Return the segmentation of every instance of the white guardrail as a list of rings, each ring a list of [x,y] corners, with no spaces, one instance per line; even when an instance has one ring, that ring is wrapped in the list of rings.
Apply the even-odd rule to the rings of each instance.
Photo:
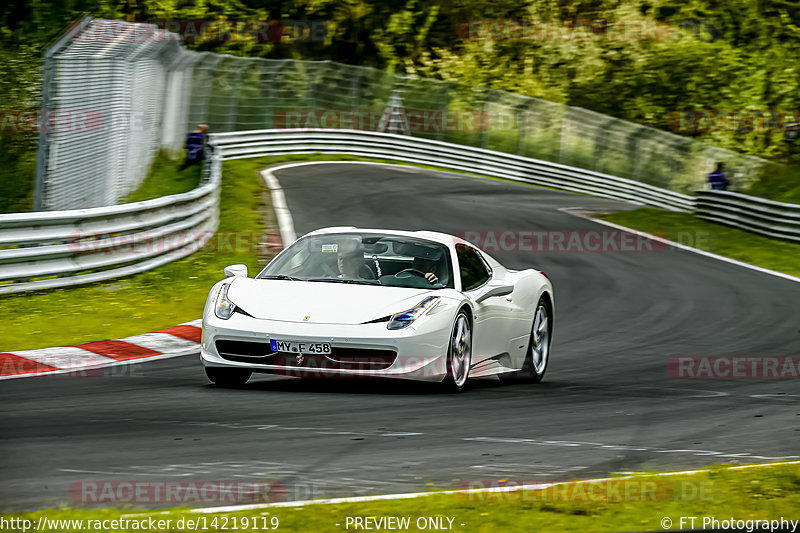
[[[730,226],[736,227],[772,237],[791,241],[800,242],[800,205],[777,202],[733,192],[713,190],[696,191],[695,204],[695,212],[698,217]]]
[[[188,255],[204,246],[216,230],[218,222],[219,166],[215,165],[209,179],[192,191],[145,201],[114,206],[64,211],[0,214],[0,294],[69,286],[111,279],[144,271]]]
[[[189,192],[131,204],[79,210],[0,215],[0,294],[68,286],[105,280],[141,272],[185,256],[203,247],[217,229],[218,221],[221,161],[272,155],[321,153],[350,155],[416,163],[536,184],[618,200],[680,211],[695,211],[704,218],[779,238],[800,241],[800,205],[785,204],[725,191],[699,191],[696,197],[662,189],[632,180],[507,153],[409,136],[354,130],[260,130],[214,134],[209,137],[214,159],[207,169],[210,173],[205,183]]]
[[[502,152],[403,135],[354,130],[336,130],[315,129],[311,130],[262,130],[212,134],[210,144],[214,147],[215,155],[224,160],[284,154],[308,154],[315,153],[344,154],[372,158],[396,160],[433,166],[542,185],[564,190],[590,194],[623,201],[681,211],[691,211],[693,203],[692,196],[663,189],[633,180]]]

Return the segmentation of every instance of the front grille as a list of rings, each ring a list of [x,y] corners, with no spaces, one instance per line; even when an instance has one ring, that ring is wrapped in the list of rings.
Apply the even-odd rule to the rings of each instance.
[[[262,358],[274,353],[271,349],[270,345],[266,342],[241,341],[229,340],[216,340],[215,345],[218,353],[225,359],[248,362],[255,358]]]
[[[268,342],[217,340],[215,344],[217,351],[223,359],[254,364],[282,366],[297,368],[343,370],[380,370],[388,368],[393,364],[397,357],[397,352],[393,350],[353,348],[347,347],[332,347],[330,355],[304,355],[300,357],[296,353],[273,352]]]

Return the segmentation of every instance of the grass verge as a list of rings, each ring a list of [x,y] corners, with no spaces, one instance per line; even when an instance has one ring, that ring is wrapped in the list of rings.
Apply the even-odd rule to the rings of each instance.
[[[170,158],[165,151],[161,151],[156,156],[151,167],[150,173],[136,190],[127,195],[120,203],[129,203],[158,198],[164,196],[187,192],[197,187],[200,183],[202,176],[202,165],[198,164],[185,168],[180,168],[184,158],[176,159]]]
[[[762,267],[793,275],[800,276],[800,245],[766,237],[742,230],[702,220],[690,213],[681,213],[652,208],[641,208],[632,210],[597,215],[603,219],[633,229],[653,234],[680,243]]]
[[[53,523],[58,520],[83,520],[82,529],[109,531],[138,530],[181,532],[212,529],[303,531],[339,531],[354,530],[354,518],[408,517],[408,531],[437,529],[417,526],[420,519],[439,518],[447,529],[473,532],[560,531],[656,531],[664,529],[689,529],[688,517],[696,517],[695,525],[699,530],[707,519],[752,521],[789,519],[797,520],[800,507],[800,465],[786,464],[733,470],[722,465],[694,474],[636,476],[605,482],[561,485],[558,489],[532,490],[502,493],[442,494],[412,499],[369,502],[262,508],[232,513],[192,513],[186,507],[150,513],[131,509],[53,509],[5,516],[31,521],[25,524],[35,526],[41,517],[48,520],[49,531],[79,531],[77,524]],[[126,524],[98,523],[98,527],[86,527],[88,520],[113,520],[122,517],[145,524],[144,528]],[[24,531],[21,523],[12,525],[6,531]]]

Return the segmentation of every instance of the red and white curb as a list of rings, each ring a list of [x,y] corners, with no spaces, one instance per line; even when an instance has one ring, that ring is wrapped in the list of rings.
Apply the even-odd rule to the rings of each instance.
[[[75,346],[0,353],[0,380],[39,376],[63,374],[86,375],[87,371],[99,370],[108,367],[188,355],[198,352],[201,338],[201,318],[193,321],[185,323],[156,332],[115,340],[83,343]]]

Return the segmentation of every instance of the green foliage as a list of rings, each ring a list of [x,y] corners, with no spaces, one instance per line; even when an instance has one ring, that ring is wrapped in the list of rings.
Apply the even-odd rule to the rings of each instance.
[[[753,184],[747,192],[749,194],[787,203],[800,204],[800,167],[796,165],[791,165],[782,170],[764,176],[758,181]]]
[[[236,20],[287,20],[324,22],[327,32],[323,40],[287,38],[278,42],[259,42],[255,39],[211,40],[188,43],[188,48],[255,57],[330,60],[504,90],[581,107],[664,130],[675,129],[674,118],[679,111],[800,110],[800,4],[778,0],[727,0],[500,0],[489,3],[472,0],[284,0],[258,2],[212,0],[193,4],[171,0],[88,0],[55,2],[13,0],[0,7],[0,109],[38,108],[41,54],[53,38],[80,15],[141,21]],[[0,210],[12,210],[30,204],[30,194],[17,184],[31,184],[35,136],[4,138],[0,139]],[[756,129],[683,132],[729,149],[782,161],[790,158],[780,128],[764,131]],[[508,39],[498,22],[512,19],[560,22],[579,21],[579,31],[561,29],[525,39]],[[487,31],[470,40],[464,30],[467,21],[483,21]],[[605,36],[587,32],[589,20],[615,23]]]

